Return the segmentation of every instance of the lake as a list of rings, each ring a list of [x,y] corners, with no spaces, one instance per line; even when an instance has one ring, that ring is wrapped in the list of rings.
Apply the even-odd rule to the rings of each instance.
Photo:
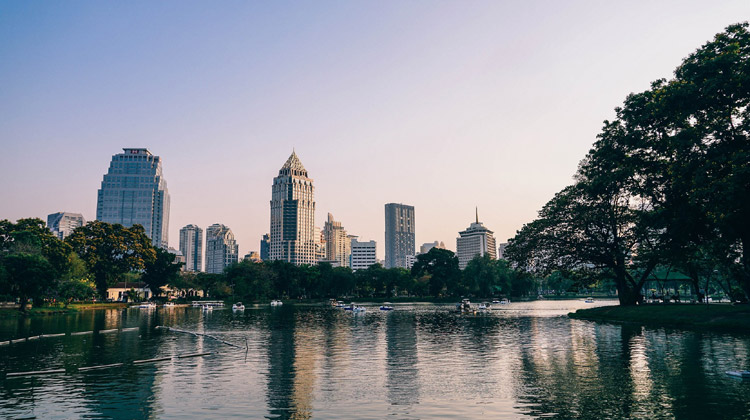
[[[587,304],[579,300],[523,302],[496,306],[488,314],[466,315],[455,312],[453,305],[399,304],[390,312],[379,311],[375,303],[359,314],[328,307],[294,305],[249,307],[238,314],[229,309],[204,312],[197,308],[92,310],[69,315],[0,320],[0,341],[42,334],[69,334],[0,346],[0,374],[64,368],[66,373],[4,378],[0,390],[0,417],[52,419],[87,418],[142,419],[267,418],[290,419],[414,419],[541,418],[735,419],[750,418],[750,382],[725,375],[726,370],[750,370],[750,336],[593,323],[568,319],[566,314],[574,309],[617,303],[611,300]],[[119,363],[123,366],[78,373],[75,368]],[[166,326],[213,335],[217,339],[155,328]],[[162,357],[170,360],[137,364],[132,361]],[[213,354],[181,359],[175,356],[201,352]],[[138,330],[101,333],[97,331],[134,327]],[[68,333],[88,331],[94,334],[74,335]]]

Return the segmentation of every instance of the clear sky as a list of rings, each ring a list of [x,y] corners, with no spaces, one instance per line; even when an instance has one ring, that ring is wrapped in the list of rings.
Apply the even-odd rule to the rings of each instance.
[[[416,206],[416,246],[439,239],[454,251],[457,232],[469,226],[478,205],[480,219],[503,242],[534,217],[543,204],[568,183],[601,127],[628,93],[645,90],[654,79],[669,78],[681,60],[730,24],[750,19],[750,1],[415,1],[161,1],[157,2],[53,1],[0,1],[0,218],[41,217],[57,211],[81,212],[88,221],[95,218],[97,190],[113,154],[125,147],[146,147],[161,157],[171,199],[169,243],[177,249],[181,226],[223,223],[234,231],[242,254],[259,248],[259,237],[268,231],[272,180],[294,148],[315,183],[316,225],[322,227],[328,211],[352,234],[377,241],[379,258],[384,254],[384,203],[399,202]]]

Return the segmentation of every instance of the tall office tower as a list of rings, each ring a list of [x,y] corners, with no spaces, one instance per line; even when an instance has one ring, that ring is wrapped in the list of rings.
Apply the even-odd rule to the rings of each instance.
[[[407,268],[407,256],[415,256],[415,215],[413,206],[393,203],[385,204],[385,256],[386,268],[400,267]]]
[[[324,225],[323,233],[326,243],[326,260],[331,261],[338,261],[340,267],[348,267],[351,252],[350,247],[350,241],[345,230],[340,222],[334,220],[332,214],[328,212],[328,218]]]
[[[260,242],[260,259],[263,261],[267,261],[269,260],[269,256],[270,240],[269,234],[264,234]]]
[[[315,247],[316,245],[316,261],[320,262],[321,261],[326,261],[326,242],[325,238],[324,233],[317,225],[314,229],[314,236],[316,239]]]
[[[274,178],[272,188],[270,235],[270,260],[283,260],[297,265],[306,264],[313,264],[317,261],[316,256],[316,243],[314,221],[315,203],[313,197],[313,182],[294,151],[281,169],[278,176]]]
[[[377,263],[376,250],[376,242],[373,240],[366,242],[361,242],[357,240],[358,236],[350,236],[351,242],[351,251],[350,266],[352,270],[366,269]]]
[[[226,226],[219,224],[212,224],[206,231],[206,251],[205,272],[216,274],[222,273],[225,267],[238,262],[238,246],[231,230]]]
[[[108,172],[104,176],[98,194],[96,219],[103,222],[116,223],[128,227],[138,224],[144,227],[146,234],[155,246],[167,249],[170,202],[167,184],[162,174],[162,162],[159,156],[153,156],[147,148],[124,148],[122,153],[113,156]]]
[[[47,222],[47,226],[60,240],[64,239],[72,233],[76,228],[84,225],[85,221],[82,215],[78,213],[59,212],[48,215]]]
[[[445,249],[445,245],[442,241],[438,242],[439,241],[435,241],[431,243],[424,243],[424,244],[420,246],[420,254],[425,254],[429,252],[431,248]]]
[[[202,263],[203,235],[203,230],[198,226],[190,224],[180,229],[179,249],[186,260],[184,271],[191,271],[196,272],[201,271]]]
[[[496,259],[496,254],[495,239],[492,231],[483,226],[478,220],[478,209],[475,222],[470,224],[469,228],[464,231],[459,232],[460,237],[457,240],[457,256],[459,260],[459,268],[463,270],[474,257],[488,254],[492,259]]]

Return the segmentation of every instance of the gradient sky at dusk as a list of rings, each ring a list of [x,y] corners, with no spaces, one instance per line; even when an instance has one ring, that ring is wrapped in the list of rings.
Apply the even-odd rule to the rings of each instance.
[[[224,223],[234,231],[242,254],[259,248],[259,237],[268,231],[272,180],[294,148],[315,183],[316,225],[322,227],[328,211],[352,234],[377,241],[379,258],[384,256],[384,203],[400,202],[416,206],[416,245],[440,239],[454,251],[457,232],[469,226],[478,205],[480,218],[502,243],[533,218],[544,203],[567,184],[601,128],[628,93],[645,90],[654,79],[669,78],[682,59],[729,25],[750,19],[750,1],[400,1],[282,2],[278,1],[38,2],[0,1],[0,218],[41,217],[57,211],[81,212],[88,221],[95,218],[97,190],[113,154],[125,147],[146,147],[161,158],[171,198],[169,243],[177,249],[182,225]]]

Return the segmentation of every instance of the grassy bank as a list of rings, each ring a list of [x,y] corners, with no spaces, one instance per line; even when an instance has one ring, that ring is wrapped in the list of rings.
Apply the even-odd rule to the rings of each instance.
[[[23,313],[17,309],[9,308],[0,308],[0,318],[12,318],[26,316],[41,316],[65,314],[77,312],[82,310],[99,309],[119,309],[127,307],[127,304],[123,303],[74,303],[76,304],[71,304],[66,308],[61,304],[57,306],[47,306],[26,308],[28,309]]]
[[[750,333],[750,305],[713,304],[709,305],[691,304],[656,304],[654,305],[626,306],[627,307],[613,306],[584,309],[569,314],[570,318],[606,322],[631,323],[635,324],[662,327],[685,328],[695,328],[707,330],[729,331]]]

